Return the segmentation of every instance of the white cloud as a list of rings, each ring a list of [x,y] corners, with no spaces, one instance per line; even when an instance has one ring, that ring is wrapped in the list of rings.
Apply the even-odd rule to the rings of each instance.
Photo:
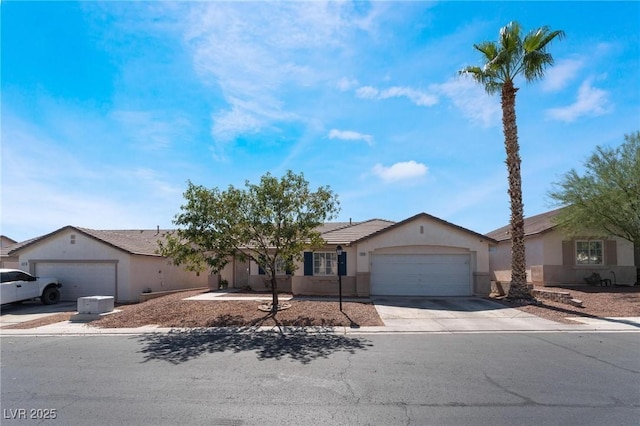
[[[499,96],[489,96],[481,85],[475,82],[471,77],[463,77],[457,78],[453,78],[444,83],[433,87],[439,92],[448,97],[451,101],[462,113],[466,117],[473,123],[479,124],[485,127],[499,125],[501,120],[501,109],[499,101]]]
[[[567,59],[558,62],[552,67],[548,69],[544,78],[542,81],[542,89],[546,92],[553,92],[558,91],[566,87],[576,76],[578,72],[584,65],[584,61],[581,59]]]
[[[381,90],[371,86],[364,86],[356,89],[356,96],[365,99],[374,99],[381,100],[398,97],[405,97],[418,106],[431,106],[437,104],[438,100],[437,96],[423,91],[408,87],[395,86],[387,89]]]
[[[358,88],[356,91],[356,96],[360,98],[367,99],[378,99],[379,95],[379,90],[371,86],[365,86]]]
[[[359,84],[358,80],[356,79],[350,79],[346,77],[342,77],[338,82],[336,86],[340,91],[345,92],[350,90],[358,86]]]
[[[275,3],[194,3],[191,12],[185,20],[184,37],[192,55],[195,69],[203,81],[218,88],[226,105],[212,114],[214,121],[211,132],[219,152],[223,150],[224,145],[240,135],[276,127],[281,123],[293,121],[304,121],[305,117],[288,112],[282,102],[285,91],[311,87],[332,77],[334,70],[325,63],[331,55],[319,55],[308,53],[315,51],[334,51],[349,47],[345,40],[351,30],[366,29],[372,25],[369,17],[374,11],[363,12],[350,3],[293,2]],[[344,78],[338,82],[339,90],[354,84],[353,80]]]
[[[372,172],[386,182],[394,182],[415,179],[426,175],[428,170],[427,166],[421,163],[417,163],[414,159],[406,162],[399,162],[387,167],[377,163],[373,168]]]
[[[340,139],[345,140],[360,141],[360,140],[364,141],[369,145],[373,145],[373,137],[370,135],[348,130],[344,130],[332,129],[327,136],[331,139]]]
[[[553,119],[566,122],[572,122],[583,116],[598,116],[606,114],[611,110],[609,99],[609,94],[607,91],[593,87],[591,78],[583,82],[579,88],[576,101],[572,104],[565,107],[548,109],[547,116]]]

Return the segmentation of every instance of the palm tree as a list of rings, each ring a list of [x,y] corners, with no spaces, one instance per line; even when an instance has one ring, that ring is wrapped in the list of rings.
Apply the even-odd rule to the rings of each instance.
[[[546,66],[554,64],[553,58],[545,49],[554,38],[564,38],[564,31],[552,31],[546,26],[534,30],[522,38],[520,25],[515,21],[500,29],[498,42],[484,42],[473,47],[483,55],[484,67],[470,66],[458,72],[462,75],[469,75],[477,82],[483,85],[488,94],[500,93],[501,99],[503,130],[506,150],[511,214],[510,222],[512,246],[512,277],[508,297],[514,299],[529,299],[531,295],[526,283],[526,268],[524,238],[524,219],[520,170],[521,162],[519,151],[515,106],[516,93],[519,89],[513,84],[516,77],[523,76],[528,83],[543,77]]]

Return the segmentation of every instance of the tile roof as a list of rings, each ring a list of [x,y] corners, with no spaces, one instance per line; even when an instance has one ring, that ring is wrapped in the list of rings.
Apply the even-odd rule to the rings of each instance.
[[[160,256],[155,252],[158,248],[157,240],[164,238],[168,234],[175,232],[175,230],[159,229],[131,230],[100,230],[71,226],[67,226],[53,232],[12,246],[8,248],[8,252],[16,252],[26,247],[48,238],[65,230],[73,230],[118,249],[131,254],[151,256]],[[318,229],[328,244],[347,244],[393,224],[389,221],[376,219],[362,222],[332,222],[321,225]]]
[[[563,208],[559,208],[554,210],[533,216],[524,219],[524,229],[525,237],[543,233],[555,228],[556,224],[553,220]],[[498,241],[510,240],[510,225],[506,225],[486,234],[490,237]]]
[[[168,234],[175,232],[175,230],[159,229],[131,230],[96,230],[87,228],[67,226],[49,234],[20,243],[11,246],[10,255],[24,248],[55,235],[65,230],[73,230],[118,249],[131,254],[151,256],[160,256],[155,252],[158,248],[157,242]],[[361,222],[328,222],[317,228],[322,237],[328,244],[333,245],[343,244],[347,245],[364,239],[424,215],[446,224],[481,237],[487,237],[426,214],[422,213],[399,223],[381,219],[372,219]]]
[[[84,228],[75,228],[94,238],[104,242],[114,247],[132,254],[155,256],[159,256],[156,252],[158,249],[158,240],[164,239],[166,235],[175,232],[174,230],[153,229],[139,230],[96,230]]]
[[[361,222],[346,223],[344,226],[326,231],[320,231],[327,244],[349,244],[373,234],[394,224],[394,222],[378,219],[372,219],[367,221]]]
[[[488,235],[484,235],[468,229],[423,212],[396,223],[391,222],[389,226],[382,228],[377,231],[364,236],[354,241],[354,242],[358,242],[362,240],[371,236],[379,234],[403,225],[419,218],[427,218],[453,228],[475,236],[483,239],[487,239],[494,243],[498,242],[493,238]]]
[[[160,256],[155,252],[158,248],[157,241],[169,233],[174,232],[173,230],[151,229],[153,230],[96,230],[85,228],[70,226],[66,226],[51,233],[13,245],[9,253],[12,254],[24,248],[46,239],[65,230],[73,230],[89,237],[107,244],[117,249],[133,254],[152,256]]]

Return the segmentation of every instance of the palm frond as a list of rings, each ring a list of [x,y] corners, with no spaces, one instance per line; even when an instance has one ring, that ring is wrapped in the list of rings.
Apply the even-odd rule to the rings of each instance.
[[[519,22],[513,21],[500,29],[498,42],[483,41],[473,47],[483,55],[483,67],[468,67],[458,73],[471,75],[478,83],[483,84],[488,93],[493,93],[499,90],[505,82],[513,82],[518,75],[523,74],[527,82],[543,78],[546,65],[553,65],[553,57],[547,53],[545,47],[555,38],[564,38],[564,31],[552,31],[546,26],[541,27],[527,34],[523,39]]]
[[[496,57],[498,53],[498,48],[495,43],[486,41],[474,46],[474,48],[483,54],[485,61],[491,61]]]
[[[549,33],[541,40],[540,44],[540,48],[543,49],[553,40],[557,38],[559,40],[561,40],[565,38],[565,32],[561,30],[557,30]]]
[[[511,21],[506,27],[501,28],[500,33],[500,44],[501,50],[504,50],[512,52],[517,50],[521,47],[521,43],[522,43],[520,34],[521,32],[521,27],[519,23],[515,21]]]
[[[551,54],[540,51],[533,51],[525,55],[523,59],[523,73],[527,81],[534,81],[542,78],[545,73],[545,69],[547,65],[553,65],[554,60]]]

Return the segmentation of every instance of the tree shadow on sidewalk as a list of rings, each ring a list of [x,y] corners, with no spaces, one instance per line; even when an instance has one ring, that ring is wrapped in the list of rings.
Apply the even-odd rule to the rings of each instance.
[[[333,333],[332,327],[306,327],[284,328],[277,324],[272,330],[260,330],[258,324],[248,327],[176,329],[166,333],[155,333],[137,337],[144,347],[138,352],[144,355],[144,362],[155,360],[162,360],[175,364],[180,364],[207,354],[230,351],[236,353],[247,351],[255,351],[259,360],[274,359],[278,360],[287,358],[305,364],[319,358],[326,358],[333,353],[343,351],[352,354],[359,350],[365,350],[374,345],[366,339],[349,337]]]

